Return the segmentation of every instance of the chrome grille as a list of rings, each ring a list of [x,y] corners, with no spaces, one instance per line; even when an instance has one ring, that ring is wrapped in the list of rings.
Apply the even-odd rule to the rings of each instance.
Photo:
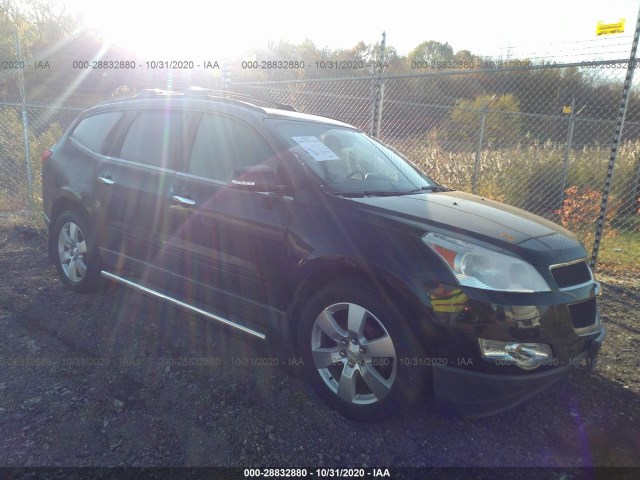
[[[581,261],[576,263],[554,266],[551,267],[551,273],[557,284],[560,289],[568,288],[590,282],[592,279],[591,273],[586,261]]]

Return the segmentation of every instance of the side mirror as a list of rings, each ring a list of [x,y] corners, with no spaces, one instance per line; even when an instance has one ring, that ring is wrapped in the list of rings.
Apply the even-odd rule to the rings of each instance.
[[[248,167],[236,168],[228,184],[232,188],[250,191],[261,192],[276,192],[276,175],[274,170],[264,165],[257,165]]]

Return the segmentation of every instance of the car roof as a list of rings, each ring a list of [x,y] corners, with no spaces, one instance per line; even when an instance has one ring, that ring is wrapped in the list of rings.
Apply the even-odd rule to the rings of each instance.
[[[298,112],[293,106],[279,103],[261,98],[230,92],[223,92],[204,89],[197,89],[184,92],[178,92],[155,89],[150,90],[142,90],[138,95],[108,100],[93,107],[88,111],[110,110],[114,107],[121,107],[130,108],[168,106],[178,104],[184,107],[193,106],[204,108],[213,106],[227,106],[231,109],[241,109],[248,110],[265,115],[272,118],[320,123],[347,128],[356,129],[351,125],[331,118]]]

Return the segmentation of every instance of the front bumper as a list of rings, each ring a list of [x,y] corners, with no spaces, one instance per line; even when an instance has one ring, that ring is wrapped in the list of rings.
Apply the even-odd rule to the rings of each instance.
[[[564,377],[572,366],[583,366],[590,369],[596,365],[596,358],[606,334],[606,329],[602,327],[600,334],[591,341],[588,348],[573,358],[567,363],[551,369],[536,373],[528,373],[520,375],[504,375],[480,372],[447,366],[433,366],[434,391],[436,398],[446,401],[460,414],[466,417],[480,417],[496,414],[514,407],[520,404]]]

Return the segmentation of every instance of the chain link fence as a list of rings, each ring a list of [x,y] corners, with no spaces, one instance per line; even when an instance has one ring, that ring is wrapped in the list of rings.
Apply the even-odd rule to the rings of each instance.
[[[54,144],[82,109],[43,106],[25,105],[14,103],[0,103],[0,213],[15,213],[39,211],[41,203],[41,188],[40,163],[41,153]]]
[[[625,70],[618,67],[628,63],[620,60],[576,64],[542,66],[526,68],[439,72],[426,74],[302,81],[261,82],[234,84],[234,91],[292,105],[302,111],[344,120],[374,135],[378,128],[380,140],[397,149],[438,182],[451,188],[467,191],[516,206],[564,225],[579,235],[587,247],[592,246],[616,123]],[[640,233],[640,108],[636,96],[629,108],[617,160],[604,236],[620,233]]]
[[[459,70],[390,76],[385,75],[281,81],[233,83],[232,91],[295,106],[300,111],[339,119],[378,136],[384,142],[400,151],[429,175],[443,185],[508,203],[562,224],[579,234],[588,248],[592,243],[616,125],[625,69],[611,68],[627,61],[590,62],[589,69],[580,64],[544,65],[523,68]],[[40,205],[40,157],[43,151],[54,143],[78,113],[79,109],[0,102],[0,212],[32,211]],[[629,106],[611,190],[605,235],[624,234],[634,235],[640,233],[640,95],[634,95]]]

